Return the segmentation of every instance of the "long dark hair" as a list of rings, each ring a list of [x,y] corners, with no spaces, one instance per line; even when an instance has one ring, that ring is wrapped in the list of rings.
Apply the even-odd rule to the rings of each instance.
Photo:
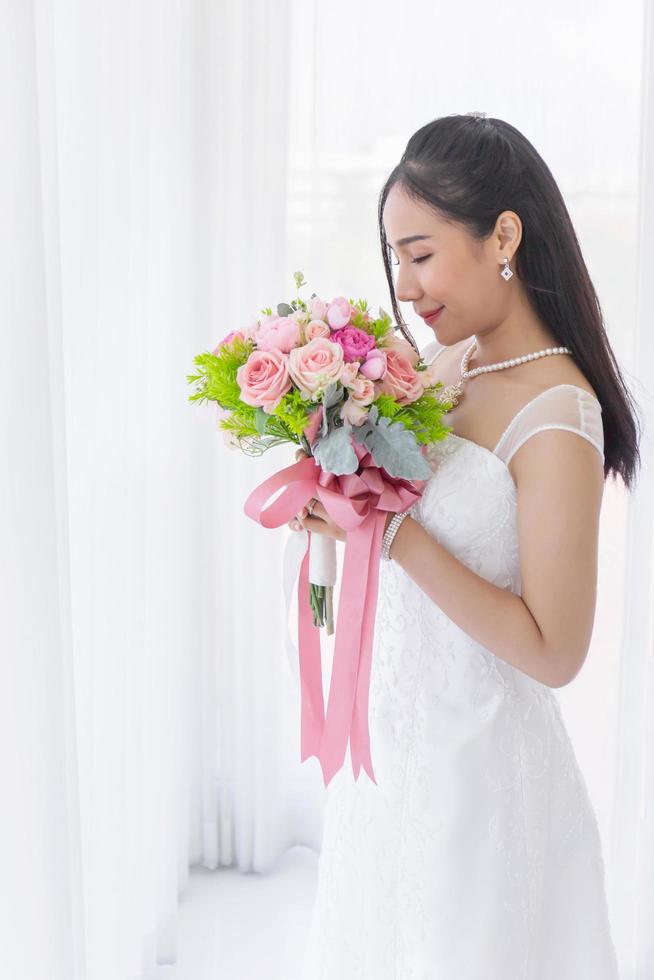
[[[412,135],[399,162],[387,179],[379,197],[378,216],[383,259],[397,328],[418,352],[417,344],[402,319],[395,294],[390,252],[383,223],[383,208],[390,189],[397,183],[409,197],[432,207],[443,219],[462,225],[477,242],[486,239],[494,229],[498,215],[504,210],[514,210],[522,220],[522,238],[514,259],[513,270],[523,284],[531,306],[556,337],[558,346],[568,346],[574,359],[594,389],[601,403],[604,434],[604,477],[620,475],[626,487],[631,490],[640,461],[636,405],[620,371],[605,330],[600,303],[592,283],[564,199],[546,163],[523,134],[504,120],[473,114],[454,114],[434,119]]]

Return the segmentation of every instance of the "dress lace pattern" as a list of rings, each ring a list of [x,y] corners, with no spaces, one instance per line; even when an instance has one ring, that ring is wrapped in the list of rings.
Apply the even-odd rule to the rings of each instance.
[[[368,717],[376,787],[362,770],[355,783],[348,749],[345,764],[327,787],[317,892],[299,976],[303,980],[617,980],[618,974],[609,923],[599,828],[554,691],[504,662],[467,635],[427,597],[397,563],[381,562]],[[517,492],[507,462],[528,437],[544,427],[566,427],[588,439],[603,454],[601,406],[589,393],[571,385],[558,385],[529,402],[513,420],[493,452],[455,434],[428,450],[432,476],[410,513],[459,560],[492,583],[521,595],[517,531]]]

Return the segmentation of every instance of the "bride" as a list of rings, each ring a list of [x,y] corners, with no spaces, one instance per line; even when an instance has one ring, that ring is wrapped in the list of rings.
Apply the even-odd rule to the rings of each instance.
[[[431,360],[430,373],[448,387],[450,436],[429,448],[430,477],[419,500],[396,520],[388,516],[377,603],[369,711],[371,750],[377,785],[362,774],[355,782],[348,761],[328,785],[317,892],[300,975],[303,980],[616,980],[618,975],[605,894],[603,857],[595,815],[554,692],[575,679],[587,656],[595,614],[599,521],[604,483],[611,474],[632,487],[638,457],[635,412],[602,323],[600,307],[561,193],[543,159],[520,132],[502,120],[475,113],[438,118],[416,131],[381,191],[379,213],[382,253],[395,316],[410,356]],[[317,501],[290,525],[343,540],[345,535]],[[409,303],[435,335],[420,353],[400,314],[397,301]]]

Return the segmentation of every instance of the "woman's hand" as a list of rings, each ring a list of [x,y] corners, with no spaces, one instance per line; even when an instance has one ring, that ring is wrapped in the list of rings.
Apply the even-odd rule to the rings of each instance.
[[[288,526],[293,530],[305,529],[313,533],[325,535],[344,542],[346,538],[346,531],[336,524],[328,514],[320,501],[316,500],[313,505],[312,514],[309,516],[307,506],[303,507],[296,517],[288,522]],[[296,461],[309,456],[301,448],[296,451]]]

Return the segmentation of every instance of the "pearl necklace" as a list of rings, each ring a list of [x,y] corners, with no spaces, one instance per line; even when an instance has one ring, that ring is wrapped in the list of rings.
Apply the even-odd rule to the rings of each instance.
[[[562,353],[569,354],[573,353],[566,347],[548,348],[519,357],[494,364],[481,366],[471,370],[467,369],[469,361],[477,347],[477,343],[475,339],[465,352],[461,362],[461,378],[456,384],[445,387],[439,393],[439,400],[446,402],[451,402],[454,407],[463,393],[463,382],[482,373],[500,370],[545,356]]]

